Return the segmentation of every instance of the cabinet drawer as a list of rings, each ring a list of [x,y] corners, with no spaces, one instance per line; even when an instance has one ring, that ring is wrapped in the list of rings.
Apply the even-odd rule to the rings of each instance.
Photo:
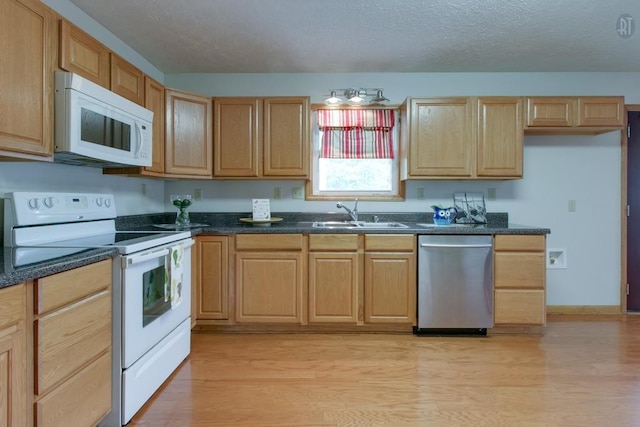
[[[2,289],[0,291],[0,328],[16,323],[24,319],[25,317],[26,306],[25,287],[24,283],[21,284]]]
[[[531,97],[527,99],[527,121],[526,125],[529,127],[567,127],[574,126],[575,122],[575,118],[576,102],[574,98],[570,97]]]
[[[37,427],[60,426],[94,426],[111,410],[111,352],[105,352],[102,356],[43,398],[36,403],[36,423]],[[73,396],[83,396],[83,399],[69,398]]]
[[[546,323],[545,298],[545,292],[542,290],[495,290],[495,305],[494,320],[496,325],[503,324],[512,324],[543,325]]]
[[[263,234],[259,235],[251,234],[240,234],[236,236],[236,250],[262,250],[266,249],[287,250],[302,250],[303,244],[303,239],[301,234]]]
[[[111,292],[107,290],[35,320],[35,334],[36,394],[43,394],[55,385],[69,376],[110,347],[111,343]]]
[[[358,248],[358,234],[311,234],[309,237],[309,251],[356,251]]]
[[[517,288],[544,289],[546,276],[546,268],[545,264],[544,253],[536,252],[496,252],[494,259],[494,286],[496,289],[503,288]]]
[[[539,251],[544,252],[546,249],[546,240],[545,235],[496,235],[494,242],[494,251]]]
[[[578,99],[578,126],[604,126],[621,127],[623,124],[624,108],[624,99],[621,97],[582,97]]]
[[[414,251],[416,242],[416,235],[385,235],[365,234],[365,251],[389,251],[393,252],[410,251]]]
[[[42,314],[58,308],[96,293],[102,290],[110,288],[112,279],[112,263],[110,259],[64,272],[38,279],[37,278],[35,293],[35,310],[37,314]]]

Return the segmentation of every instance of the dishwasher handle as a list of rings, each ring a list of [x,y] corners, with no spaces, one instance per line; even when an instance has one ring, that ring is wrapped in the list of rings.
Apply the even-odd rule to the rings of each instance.
[[[439,244],[425,243],[421,243],[419,247],[434,248],[492,248],[492,244],[445,244],[437,243]]]

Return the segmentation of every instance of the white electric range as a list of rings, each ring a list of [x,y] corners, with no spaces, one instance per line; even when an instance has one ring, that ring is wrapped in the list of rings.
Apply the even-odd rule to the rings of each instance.
[[[115,227],[116,210],[113,194],[33,192],[14,192],[6,194],[4,200],[5,224],[4,235],[5,247],[11,247],[11,261],[14,266],[23,266],[93,248],[115,248],[117,253],[113,260],[112,305],[113,320],[112,339],[112,412],[98,425],[111,427],[125,425],[186,357],[190,354],[191,247],[194,243],[189,231],[117,231]]]

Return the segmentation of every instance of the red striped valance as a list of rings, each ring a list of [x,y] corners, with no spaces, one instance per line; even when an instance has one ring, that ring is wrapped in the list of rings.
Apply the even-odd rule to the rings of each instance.
[[[394,159],[392,135],[392,130],[395,118],[393,110],[318,110],[318,125],[322,133],[321,158],[369,159],[382,158]]]

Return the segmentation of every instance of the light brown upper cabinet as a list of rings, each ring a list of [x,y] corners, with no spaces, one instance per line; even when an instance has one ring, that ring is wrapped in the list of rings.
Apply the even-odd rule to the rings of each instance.
[[[65,20],[60,20],[59,63],[60,68],[67,71],[76,73],[110,90],[111,79],[110,74],[110,50],[92,37],[74,25]]]
[[[477,100],[478,117],[477,134],[477,166],[476,173],[477,177],[521,178],[523,174],[523,142],[524,138],[523,127],[523,100],[518,97],[482,97]]]
[[[251,98],[237,97],[239,98],[214,98],[214,177],[235,178],[254,178],[258,177],[271,178],[306,178],[308,174],[309,116],[309,97],[285,97]]]
[[[144,175],[160,175],[164,173],[165,167],[165,107],[165,89],[163,85],[145,75],[144,81],[145,85],[144,94],[145,98],[144,107],[154,112],[152,127],[152,166],[144,168]]]
[[[525,132],[531,134],[595,134],[621,129],[624,122],[624,97],[583,96],[577,97],[551,97],[527,97],[527,116]]]
[[[473,134],[473,106],[471,98],[462,97],[458,98],[408,98],[401,110],[402,136],[403,152],[408,159],[408,170],[403,178],[421,177],[471,177],[471,159],[473,155],[470,151]]]
[[[500,178],[509,179],[522,178],[523,123],[522,99],[517,97],[458,97],[454,98],[408,98],[401,107],[401,155],[402,179],[463,179]]]
[[[145,106],[145,88],[144,73],[140,70],[114,53],[111,53],[110,90],[139,105]]]
[[[212,153],[212,101],[210,97],[203,96],[171,89],[165,89],[166,122],[165,145],[165,173],[172,176],[202,178],[211,178],[213,158]]]
[[[0,5],[0,54],[2,65],[0,76],[0,157],[20,158],[34,160],[51,160],[53,148],[53,70],[55,59],[55,33],[53,12],[38,0],[1,0]]]

